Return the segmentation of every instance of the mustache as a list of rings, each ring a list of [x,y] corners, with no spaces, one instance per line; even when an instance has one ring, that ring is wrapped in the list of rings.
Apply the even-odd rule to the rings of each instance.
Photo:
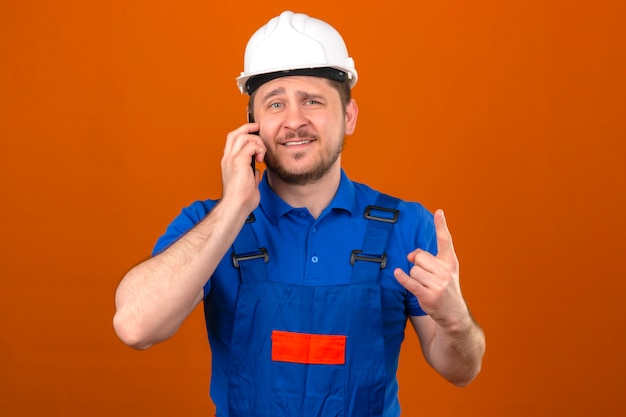
[[[317,139],[317,135],[314,134],[310,132],[305,129],[300,129],[294,132],[289,132],[285,134],[282,138],[279,138],[279,142],[280,141],[290,140],[295,138],[302,139]]]

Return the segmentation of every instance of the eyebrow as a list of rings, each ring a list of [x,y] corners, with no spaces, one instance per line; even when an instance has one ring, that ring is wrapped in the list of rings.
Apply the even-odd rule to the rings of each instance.
[[[270,98],[277,95],[281,94],[285,92],[285,90],[283,87],[279,87],[270,91],[262,97],[262,101],[264,102],[268,100]]]
[[[281,87],[278,87],[265,94],[262,98],[262,103],[273,97],[282,94],[286,92],[285,88]],[[312,93],[307,92],[302,90],[298,90],[296,94],[305,99],[323,99],[324,97],[323,95]]]

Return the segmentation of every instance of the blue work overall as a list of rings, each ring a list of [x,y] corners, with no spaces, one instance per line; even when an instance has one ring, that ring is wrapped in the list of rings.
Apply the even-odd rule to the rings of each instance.
[[[386,263],[385,248],[394,223],[398,216],[396,200],[382,194],[373,206],[368,206],[364,215],[369,219],[363,246],[360,250],[347,251],[344,255],[353,265],[352,281],[347,285],[313,286],[280,283],[268,280],[266,262],[271,262],[271,255],[260,247],[252,227],[252,221],[247,222],[233,245],[233,263],[240,271],[241,279],[235,315],[231,349],[231,364],[228,391],[230,417],[270,416],[275,417],[335,417],[339,416],[382,417],[385,389],[385,356],[379,276]]]

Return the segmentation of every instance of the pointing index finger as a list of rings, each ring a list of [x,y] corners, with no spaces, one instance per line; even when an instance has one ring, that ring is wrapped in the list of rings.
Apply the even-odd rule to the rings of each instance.
[[[456,255],[454,249],[451,235],[449,231],[443,210],[437,209],[434,215],[434,221],[437,241],[438,251],[437,257],[445,261],[452,262],[456,262]]]

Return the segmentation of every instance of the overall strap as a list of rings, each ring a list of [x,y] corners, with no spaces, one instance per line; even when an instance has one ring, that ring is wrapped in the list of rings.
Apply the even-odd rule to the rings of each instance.
[[[386,267],[387,263],[387,257],[385,250],[394,225],[399,217],[399,211],[397,208],[401,200],[382,193],[380,193],[374,205],[367,206],[364,212],[364,216],[368,221],[362,249],[352,251],[350,262],[353,266],[352,282],[377,282],[380,271]]]
[[[231,256],[232,262],[234,267],[239,269],[242,282],[267,281],[267,273],[266,264],[269,260],[269,256],[266,248],[260,246],[252,225],[255,220],[254,213],[251,213],[232,245],[233,249]]]

